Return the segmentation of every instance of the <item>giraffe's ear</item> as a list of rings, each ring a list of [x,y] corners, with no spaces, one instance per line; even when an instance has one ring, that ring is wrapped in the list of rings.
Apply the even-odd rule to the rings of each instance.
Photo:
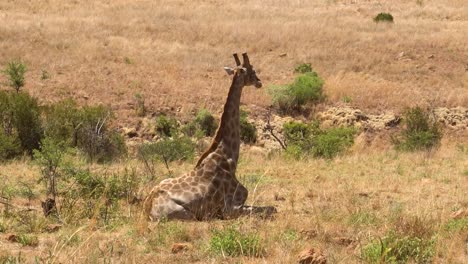
[[[234,70],[232,68],[228,67],[224,67],[224,69],[228,75],[233,75],[234,74]]]

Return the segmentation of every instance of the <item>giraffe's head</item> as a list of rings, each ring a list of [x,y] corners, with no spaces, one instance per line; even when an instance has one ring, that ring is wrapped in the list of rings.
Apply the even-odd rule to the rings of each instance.
[[[250,63],[247,53],[242,54],[243,58],[243,62],[242,66],[241,63],[237,54],[233,54],[236,64],[237,65],[235,69],[233,69],[229,67],[224,67],[225,71],[230,75],[234,75],[234,76],[238,75],[242,75],[245,87],[246,86],[254,86],[257,88],[261,88],[262,84],[261,80],[257,77],[256,72],[253,67]]]

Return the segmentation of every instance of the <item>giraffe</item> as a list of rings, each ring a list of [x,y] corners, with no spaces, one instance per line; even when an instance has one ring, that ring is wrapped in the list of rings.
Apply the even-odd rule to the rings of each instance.
[[[277,211],[272,207],[256,207],[244,205],[248,195],[248,191],[237,179],[235,175],[239,156],[240,142],[240,128],[239,111],[241,94],[244,86],[254,86],[261,89],[262,84],[250,62],[247,54],[243,53],[243,62],[242,66],[237,54],[233,54],[237,67],[233,69],[228,67],[224,68],[228,75],[233,75],[232,81],[217,132],[209,148],[202,154],[193,170],[186,174],[176,178],[165,179],[152,189],[144,202],[145,212],[149,220],[157,221],[163,218],[170,219],[201,220],[216,218],[227,219],[250,213],[262,213],[271,214]]]

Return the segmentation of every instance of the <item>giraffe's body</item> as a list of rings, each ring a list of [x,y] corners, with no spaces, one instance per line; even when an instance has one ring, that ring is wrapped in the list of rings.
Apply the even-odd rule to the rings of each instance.
[[[151,191],[145,202],[146,212],[151,220],[157,220],[162,218],[177,219],[195,219],[199,220],[213,218],[226,218],[235,217],[243,213],[252,211],[252,207],[243,206],[249,194],[247,190],[236,178],[235,174],[239,156],[240,140],[240,125],[239,114],[240,100],[243,87],[247,85],[255,85],[258,89],[262,85],[249,62],[247,55],[243,53],[244,63],[240,68],[240,60],[234,55],[238,67],[235,71],[231,71],[234,75],[221,119],[220,125],[210,147],[200,158],[194,170],[182,176],[164,180]]]

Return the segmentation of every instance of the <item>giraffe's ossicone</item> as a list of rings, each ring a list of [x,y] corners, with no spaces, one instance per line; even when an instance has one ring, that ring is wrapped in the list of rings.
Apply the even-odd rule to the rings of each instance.
[[[247,54],[243,52],[243,65],[235,53],[234,56],[237,67],[233,69],[225,68],[226,72],[233,75],[233,79],[222,114],[220,124],[210,147],[202,154],[195,167],[191,172],[176,178],[165,179],[161,183],[154,187],[144,201],[145,212],[149,219],[155,221],[162,219],[184,219],[203,220],[213,218],[229,218],[236,217],[242,214],[258,211],[253,207],[243,205],[248,197],[248,191],[237,179],[235,175],[239,156],[240,142],[240,122],[239,111],[241,94],[244,86],[254,86],[261,89],[262,84],[249,60]],[[274,208],[268,207],[266,212],[275,212]]]

